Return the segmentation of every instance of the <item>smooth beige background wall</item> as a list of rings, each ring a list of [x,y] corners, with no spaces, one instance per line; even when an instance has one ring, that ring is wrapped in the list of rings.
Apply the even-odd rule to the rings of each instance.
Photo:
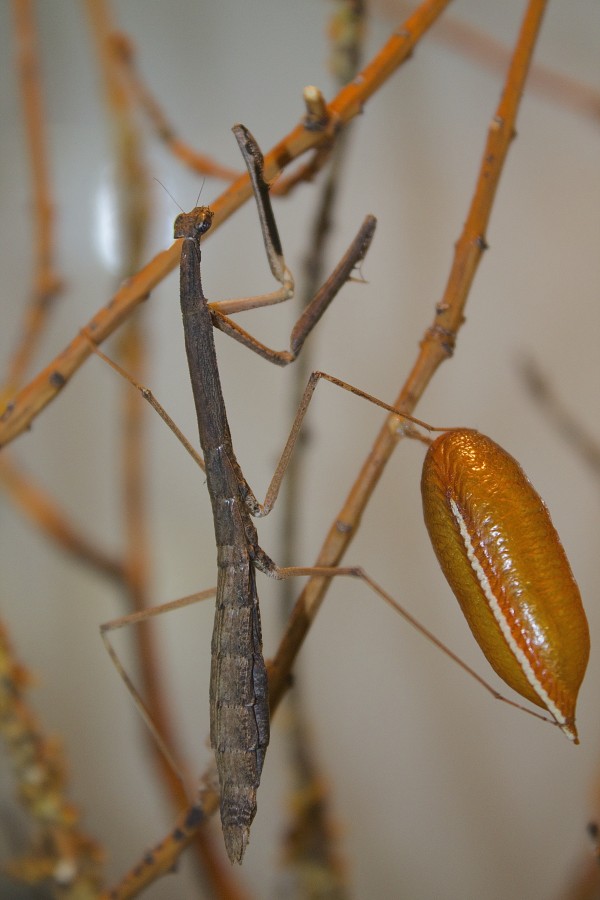
[[[584,827],[591,816],[600,763],[598,574],[600,486],[525,391],[518,362],[531,355],[570,408],[600,440],[598,420],[600,309],[600,129],[595,121],[530,91],[525,98],[488,234],[489,248],[476,279],[454,359],[442,367],[417,412],[430,423],[470,425],[486,432],[517,457],[548,504],[581,586],[592,631],[592,657],[579,708],[581,747],[573,748],[560,733],[493,700],[358,584],[335,584],[300,657],[315,750],[330,783],[341,848],[356,898],[491,900],[558,898],[589,846]],[[501,77],[474,64],[431,35],[358,119],[335,225],[333,264],[368,211],[377,214],[380,227],[363,269],[366,285],[348,285],[310,342],[312,364],[390,400],[404,381],[445,284],[454,245],[465,219],[490,118],[498,101]],[[34,698],[48,727],[64,736],[72,766],[72,799],[86,810],[86,827],[107,845],[114,878],[166,832],[172,819],[153,783],[138,716],[101,647],[97,625],[121,613],[105,583],[62,559],[3,504],[0,522],[1,604],[20,654],[40,679]],[[318,2],[127,2],[113,2],[116,19],[138,47],[139,66],[182,137],[231,166],[241,166],[230,126],[242,120],[266,150],[300,119],[302,87],[313,82],[332,96],[324,28],[331,6]],[[78,3],[38,3],[61,269],[68,285],[40,354],[39,366],[53,357],[111,294],[114,286],[98,216],[110,188],[109,138],[86,16]],[[118,546],[116,378],[92,360],[18,444],[32,472],[105,544]],[[347,561],[360,564],[481,673],[492,678],[435,563],[421,518],[419,484],[422,447],[402,445],[377,491]],[[209,507],[203,479],[159,420],[149,414],[154,600],[159,603],[213,584],[215,568]],[[326,385],[312,408],[298,564],[310,564],[382,420],[379,411]],[[7,4],[1,4],[0,358],[5,359],[18,331],[31,263],[28,176]],[[234,441],[249,481],[262,497],[293,416],[285,398],[293,373],[273,368],[220,336],[216,337]],[[201,773],[209,760],[207,699],[212,605],[167,615],[159,624],[164,663],[191,771]],[[254,209],[249,205],[205,244],[205,290],[212,299],[272,289]],[[195,427],[182,347],[176,276],[172,276],[146,303],[152,350],[151,387],[190,437]],[[256,897],[277,896],[278,838],[286,819],[285,713],[275,725],[243,876]],[[598,87],[599,7],[583,1],[550,4],[536,59]],[[317,188],[304,186],[276,206],[282,239],[293,270],[299,273]],[[523,4],[462,2],[450,11],[509,44],[519,28]],[[193,206],[201,186],[149,138],[148,165],[184,208]],[[285,347],[293,313],[281,309],[254,315],[247,325],[266,342]],[[170,244],[175,208],[159,186],[155,187],[156,221],[147,258]],[[276,648],[278,587],[260,578],[266,656]],[[386,19],[375,3],[366,58],[381,45],[401,13]],[[195,896],[183,872],[151,889],[150,897]],[[280,525],[277,509],[259,527],[263,547],[277,559]],[[207,179],[201,201],[209,204],[221,187]],[[11,808],[11,783],[3,784],[2,805]]]

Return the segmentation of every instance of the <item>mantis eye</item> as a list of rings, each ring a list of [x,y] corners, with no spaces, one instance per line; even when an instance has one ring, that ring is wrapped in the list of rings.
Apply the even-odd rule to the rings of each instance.
[[[193,216],[193,227],[197,235],[203,235],[211,226],[213,218],[213,213],[211,209],[203,206],[195,209],[191,215]]]
[[[196,224],[195,229],[198,234],[202,234],[206,232],[209,228],[211,224],[211,219],[204,219]]]

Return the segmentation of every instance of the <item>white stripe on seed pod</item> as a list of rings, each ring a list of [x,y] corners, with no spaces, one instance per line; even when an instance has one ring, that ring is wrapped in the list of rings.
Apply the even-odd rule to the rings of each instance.
[[[494,617],[511,651],[515,657],[528,682],[541,699],[569,739],[574,741],[575,735],[566,725],[566,718],[541,684],[525,654],[514,638],[509,624],[493,591],[487,576],[476,555],[471,536],[466,523],[454,499],[450,498],[450,505],[464,542],[468,559],[476,575]]]

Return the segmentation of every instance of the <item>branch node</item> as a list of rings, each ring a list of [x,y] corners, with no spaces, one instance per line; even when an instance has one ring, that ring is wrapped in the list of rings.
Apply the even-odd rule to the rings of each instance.
[[[305,128],[309,131],[325,131],[330,123],[331,117],[324,97],[319,88],[313,85],[307,85],[303,91],[303,96],[306,107],[306,115],[303,123]]]
[[[49,383],[54,387],[61,389],[66,383],[66,379],[64,375],[57,370],[51,372],[49,379]]]
[[[436,343],[441,347],[447,357],[451,357],[454,351],[456,340],[456,331],[452,329],[448,329],[436,324],[427,329],[421,345],[422,346],[429,342]]]
[[[339,533],[343,534],[347,534],[351,533],[354,527],[353,523],[349,522],[345,522],[340,519],[336,520],[336,528]]]

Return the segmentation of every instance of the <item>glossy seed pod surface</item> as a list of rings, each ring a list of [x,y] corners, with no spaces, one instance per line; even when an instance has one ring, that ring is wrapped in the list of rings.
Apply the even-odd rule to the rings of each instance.
[[[421,486],[425,521],[438,561],[484,654],[499,676],[523,697],[548,710],[571,741],[579,742],[575,725],[575,704],[589,656],[589,631],[578,588],[561,543],[545,505],[514,458],[486,436],[470,429],[446,431],[431,444],[424,461]]]

